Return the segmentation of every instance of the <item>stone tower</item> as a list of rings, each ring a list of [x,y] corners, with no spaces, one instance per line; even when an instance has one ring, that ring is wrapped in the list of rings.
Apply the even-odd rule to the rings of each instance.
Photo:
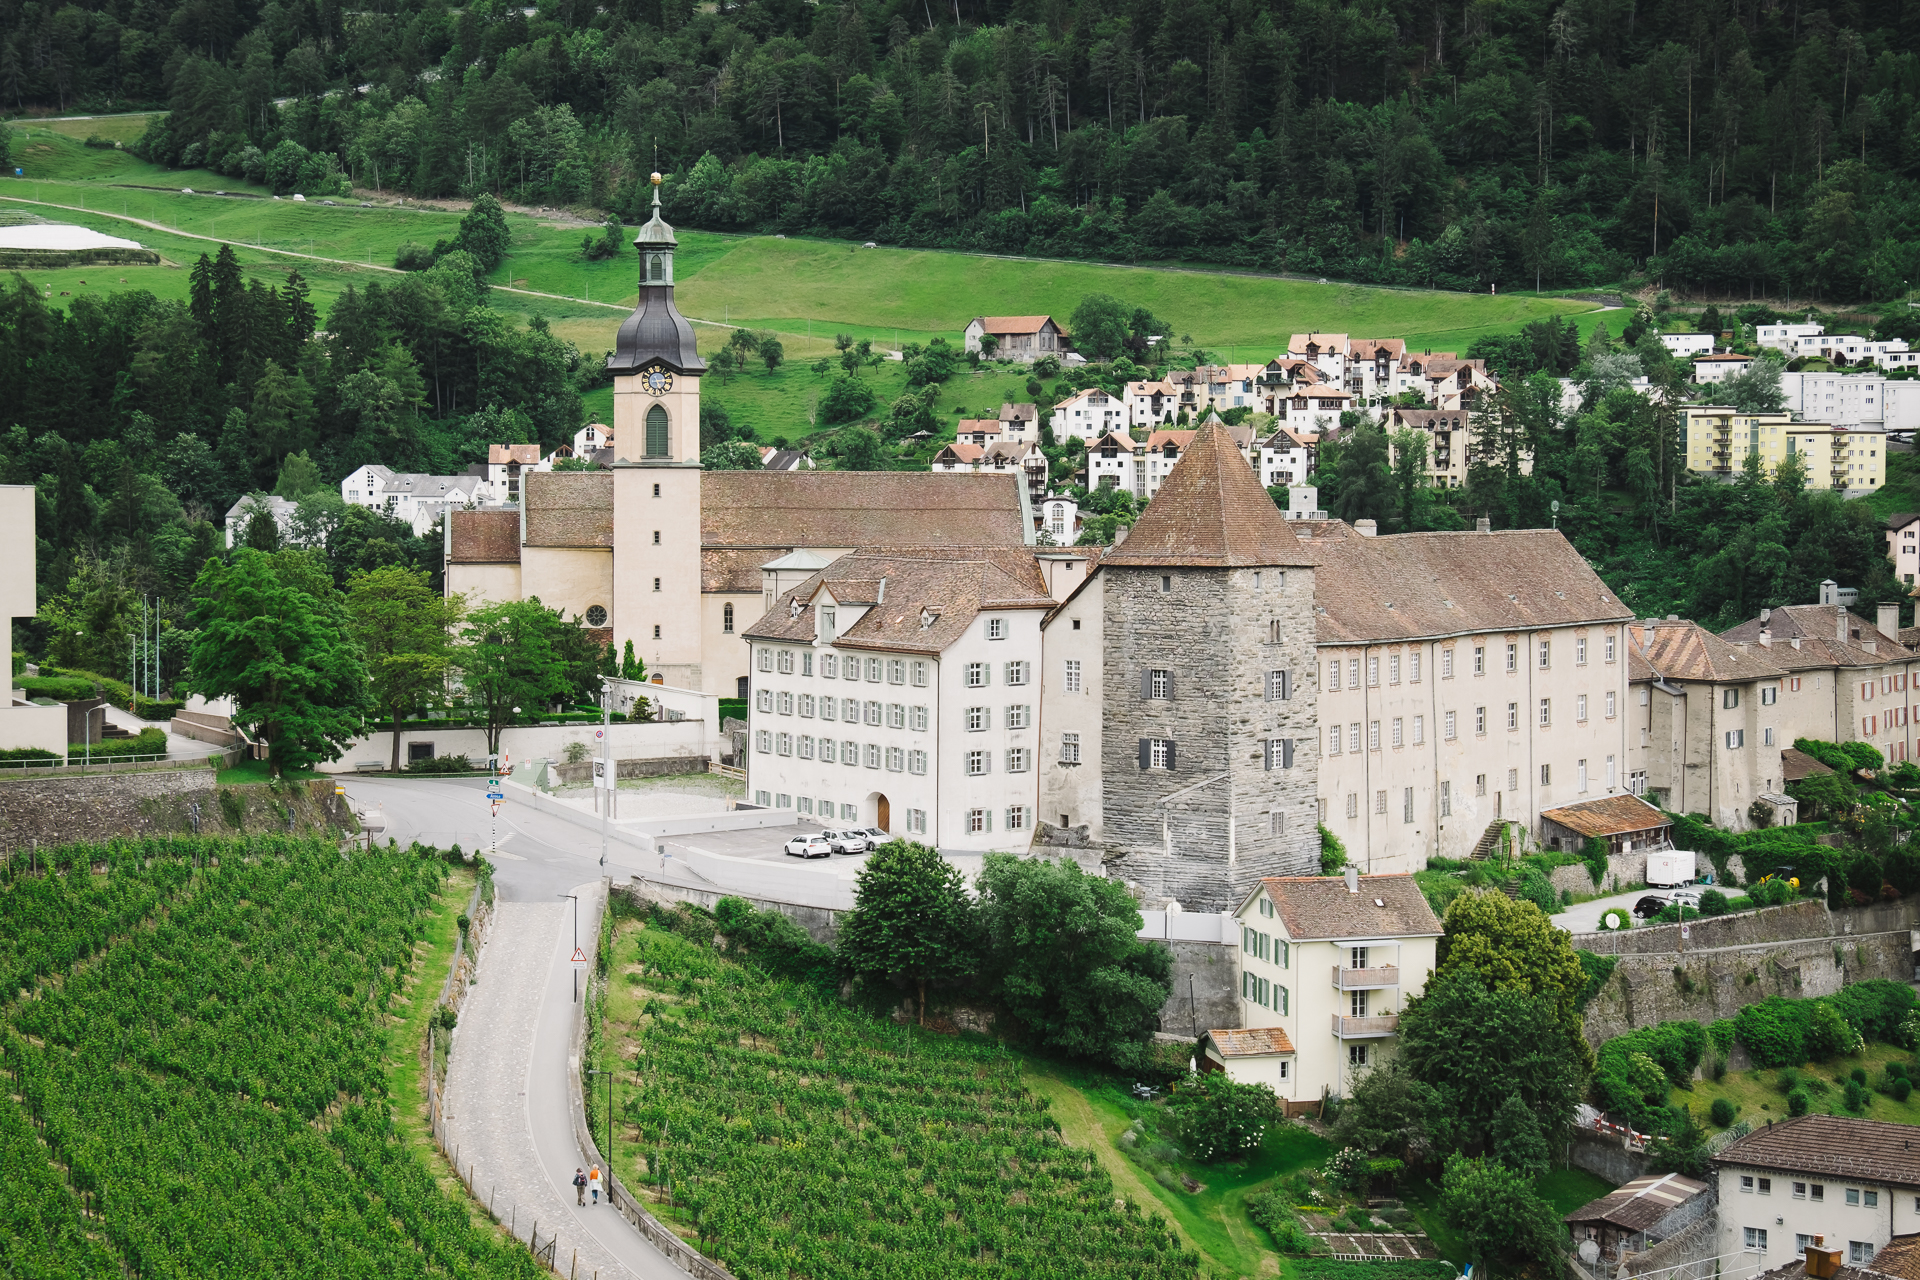
[[[1102,744],[1104,835],[1119,874],[1192,910],[1230,909],[1260,876],[1318,873],[1318,772],[1319,761],[1314,594],[1315,546],[1295,536],[1222,425],[1203,425],[1125,542],[1103,557]]]
[[[701,688],[701,564],[700,376],[705,370],[691,325],[675,308],[673,278],[674,232],[661,216],[658,173],[653,173],[653,217],[636,235],[640,274],[638,306],[622,324],[607,366],[614,376],[614,609],[611,621],[617,650],[631,638],[638,654],[671,685]]]

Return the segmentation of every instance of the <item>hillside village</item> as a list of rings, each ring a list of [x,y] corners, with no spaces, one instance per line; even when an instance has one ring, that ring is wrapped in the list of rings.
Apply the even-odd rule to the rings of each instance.
[[[391,860],[404,834],[423,903],[443,873],[473,896],[435,906],[453,953],[440,1000],[414,1006],[422,1036],[527,1014],[463,949],[485,928],[488,962],[592,1008],[525,1049],[552,1069],[542,1158],[585,1159],[632,1235],[522,1226],[459,1157],[488,1146],[498,1064],[473,1039],[427,1040],[422,1145],[448,1160],[474,1212],[556,1267],[564,1246],[640,1275],[627,1251],[655,1247],[689,1274],[754,1274],[759,1235],[705,1231],[763,1174],[837,1266],[852,1266],[802,1169],[739,1139],[694,1138],[713,1105],[756,1109],[712,1053],[771,1054],[788,1117],[834,1053],[890,1063],[887,1035],[934,1040],[899,1080],[936,1093],[975,1069],[1008,1108],[1030,1087],[995,1074],[1011,1043],[1055,1098],[1085,1098],[1046,1063],[1106,1073],[1090,1095],[1128,1123],[1069,1135],[1114,1157],[1095,1201],[1045,1211],[1084,1230],[1112,1274],[1190,1274],[1204,1253],[1162,1229],[1231,1170],[1257,1170],[1246,1198],[1206,1210],[1253,1222],[1287,1266],[1346,1263],[1443,1280],[1457,1260],[1608,1276],[1901,1276],[1920,1251],[1920,1165],[1909,1158],[1917,967],[1920,630],[1903,601],[1920,571],[1920,515],[1896,514],[1873,531],[1884,574],[1718,621],[1639,616],[1558,527],[1406,528],[1328,510],[1329,458],[1377,436],[1385,465],[1423,491],[1467,490],[1493,450],[1529,476],[1533,447],[1505,435],[1519,387],[1576,411],[1592,397],[1582,381],[1387,339],[1302,331],[1264,363],[1178,362],[966,417],[912,469],[850,470],[804,448],[707,439],[709,362],[674,297],[675,234],[657,197],[639,236],[641,295],[608,357],[612,413],[553,446],[501,442],[457,475],[360,464],[338,482],[339,522],[317,532],[309,499],[253,491],[225,512],[224,545],[197,581],[189,698],[163,699],[160,625],[134,639],[126,683],[17,655],[12,705],[0,710],[0,817],[10,835],[7,910],[36,921],[19,885],[73,895],[95,866],[170,894],[169,870],[239,879],[285,863],[326,879],[334,847]],[[1692,378],[1624,376],[1622,390],[1672,416],[1677,466],[1703,482],[1878,497],[1920,414],[1907,345],[1806,324],[1653,335]],[[1089,370],[1067,324],[1030,315],[973,319],[962,345],[978,361]],[[34,619],[42,503],[17,485],[0,489],[9,617]],[[565,969],[513,931],[510,895],[591,899],[594,958],[576,940]],[[337,552],[350,519],[383,522],[428,551],[431,571],[376,552],[336,589],[300,557]],[[608,1029],[658,1054],[657,1097],[599,1110],[597,1076],[641,1084]],[[89,1201],[48,1183],[37,1210],[81,1256]],[[37,1180],[60,1135],[28,1126],[1,1135]],[[258,671],[291,654],[319,675],[294,697]],[[243,787],[257,786],[286,829],[251,835]],[[60,969],[50,942],[21,948],[23,983]],[[39,831],[104,853],[40,863]],[[66,1050],[24,1040],[7,1051],[44,1074]],[[977,1224],[975,1248],[1019,1256],[1004,1224]],[[711,994],[753,982],[762,993],[736,1007]],[[550,1214],[552,1186],[515,1190]]]

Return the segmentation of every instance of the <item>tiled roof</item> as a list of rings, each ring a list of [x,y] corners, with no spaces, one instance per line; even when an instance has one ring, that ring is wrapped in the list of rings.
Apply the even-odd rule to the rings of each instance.
[[[1113,446],[1130,453],[1135,447],[1135,443],[1128,434],[1122,431],[1109,431],[1088,446],[1090,453],[1092,449],[1107,446],[1110,441]]]
[[[1282,1027],[1264,1027],[1262,1028],[1212,1029],[1205,1033],[1222,1058],[1295,1053],[1295,1049]]]
[[[1348,334],[1316,333],[1296,333],[1291,336],[1288,346],[1288,353],[1298,355],[1304,354],[1309,344],[1317,345],[1323,353],[1330,351],[1344,355],[1349,346]]]
[[[1721,353],[1697,357],[1692,361],[1696,364],[1710,362],[1734,362],[1747,363],[1751,361],[1753,357],[1734,353]]]
[[[1815,776],[1833,774],[1833,769],[1797,748],[1788,747],[1781,751],[1783,784]]]
[[[1920,1280],[1920,1234],[1894,1235],[1888,1243],[1877,1251],[1872,1260],[1870,1269],[1880,1275],[1896,1277],[1896,1280]]]
[[[1000,421],[1005,423],[1037,421],[1037,405],[1029,402],[1003,402],[999,414]]]
[[[1885,527],[1890,530],[1902,529],[1908,525],[1920,520],[1920,513],[1899,513],[1886,518]]]
[[[489,464],[505,464],[517,462],[523,465],[534,465],[540,461],[540,452],[538,444],[490,444],[488,460]]]
[[[1051,318],[1047,315],[1000,317],[980,317],[984,332],[994,334],[1017,334],[1038,332]]]
[[[516,509],[487,509],[474,511],[458,510],[448,513],[451,536],[451,558],[454,563],[517,563],[520,558],[520,512]]]
[[[1671,821],[1657,809],[1633,794],[1619,794],[1543,811],[1541,817],[1586,837],[1604,837],[1671,826]]]
[[[1818,1114],[1772,1122],[1737,1140],[1713,1159],[1716,1165],[1747,1166],[1798,1173],[1883,1182],[1920,1188],[1920,1135],[1912,1126],[1891,1122]]]
[[[771,556],[766,548],[728,549],[703,548],[701,553],[702,591],[706,593],[760,593],[763,585],[761,567]]]
[[[1295,535],[1224,428],[1210,425],[1197,431],[1124,543],[1103,558],[1102,565],[1210,567],[1312,565],[1320,559],[1316,548]]]
[[[1759,643],[1763,629],[1770,634],[1769,656],[1788,671],[1828,666],[1876,666],[1910,657],[1895,637],[1884,636],[1875,625],[1837,605],[1803,605],[1772,608],[1766,620],[1752,619],[1719,634],[1727,641]],[[1837,638],[1841,620],[1846,622],[1846,639]],[[1864,648],[1865,641],[1876,643],[1875,652]]]
[[[1710,1190],[1707,1184],[1672,1173],[1649,1175],[1633,1179],[1610,1193],[1566,1214],[1563,1220],[1569,1223],[1598,1222],[1603,1221],[1635,1232],[1652,1227],[1669,1213],[1693,1198]]]
[[[1809,1280],[1804,1251],[1787,1264],[1752,1276],[1748,1280]],[[1837,1267],[1831,1274],[1830,1280],[1884,1280],[1885,1274],[1878,1269],[1878,1255],[1870,1267],[1860,1267],[1843,1264]],[[1828,1237],[1827,1244],[1830,1249],[1835,1248],[1838,1237]]]
[[[1405,341],[1400,339],[1370,339],[1352,341],[1349,346],[1350,358],[1361,361],[1370,361],[1377,358],[1377,353],[1383,352],[1396,360],[1405,354]]]
[[[1321,438],[1319,434],[1285,427],[1277,430],[1263,443],[1263,447],[1279,450],[1288,450],[1301,447],[1317,447]]]
[[[1315,584],[1319,644],[1332,644],[1417,638],[1475,631],[1511,631],[1629,620],[1631,615],[1560,532],[1535,529],[1492,532],[1423,533],[1327,541],[1332,549]],[[1332,530],[1314,529],[1316,545]]]
[[[1449,430],[1469,428],[1469,415],[1466,410],[1458,409],[1449,410],[1397,408],[1392,412],[1396,423],[1415,428]]]
[[[1170,444],[1179,449],[1186,449],[1190,444],[1198,429],[1170,429],[1151,431],[1145,444],[1149,451],[1158,451]],[[1224,426],[1216,417],[1212,421]]]
[[[1443,928],[1411,874],[1358,876],[1358,892],[1349,892],[1344,876],[1263,878],[1259,890],[1268,893],[1285,924],[1290,938],[1296,941],[1427,936],[1439,936]]]
[[[1725,682],[1736,682],[1784,676],[1787,670],[1770,660],[1771,648],[1751,644],[1745,652],[1693,622],[1684,620],[1664,621],[1651,620],[1629,626],[1631,646],[1660,676],[1670,680]]]
[[[784,472],[752,471],[707,472],[702,475],[702,542],[705,547],[838,548],[939,544],[1020,547],[1026,543],[1020,509],[1024,475],[809,471]]]
[[[611,547],[613,543],[613,475],[609,471],[585,472],[532,472],[522,475],[522,500],[526,508],[526,545],[546,547]]]
[[[837,600],[874,605],[835,641],[839,647],[937,655],[958,639],[981,611],[1052,608],[1055,604],[1032,552],[1005,549],[966,549],[946,547],[894,548],[846,555],[778,599],[770,611],[744,632],[749,639],[810,643],[816,633],[815,602],[824,592]]]
[[[999,435],[1004,427],[999,419],[962,419],[957,424],[956,431],[958,435],[974,434]]]
[[[987,447],[964,441],[956,441],[947,444],[935,455],[933,462],[951,461],[969,464],[976,462],[987,452]]]

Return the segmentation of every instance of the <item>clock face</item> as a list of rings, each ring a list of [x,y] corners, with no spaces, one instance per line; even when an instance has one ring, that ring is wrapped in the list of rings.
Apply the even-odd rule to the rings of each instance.
[[[656,367],[648,370],[642,375],[645,389],[653,396],[659,397],[671,390],[673,383],[673,376],[664,369]]]

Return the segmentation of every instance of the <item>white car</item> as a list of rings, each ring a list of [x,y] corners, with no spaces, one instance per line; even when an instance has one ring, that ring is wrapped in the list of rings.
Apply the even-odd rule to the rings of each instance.
[[[827,840],[835,854],[859,854],[869,852],[875,845],[865,830],[858,829],[829,830],[822,833],[823,838]]]
[[[785,843],[784,850],[786,855],[807,858],[830,857],[833,851],[832,846],[822,833],[796,835]]]
[[[881,845],[891,842],[894,838],[890,833],[877,827],[871,827],[862,829],[855,829],[854,834],[864,835],[868,839],[870,848],[876,849]]]
[[[1679,905],[1697,910],[1700,904],[1701,896],[1700,890],[1691,888],[1681,888],[1668,892],[1666,900],[1669,905]]]

